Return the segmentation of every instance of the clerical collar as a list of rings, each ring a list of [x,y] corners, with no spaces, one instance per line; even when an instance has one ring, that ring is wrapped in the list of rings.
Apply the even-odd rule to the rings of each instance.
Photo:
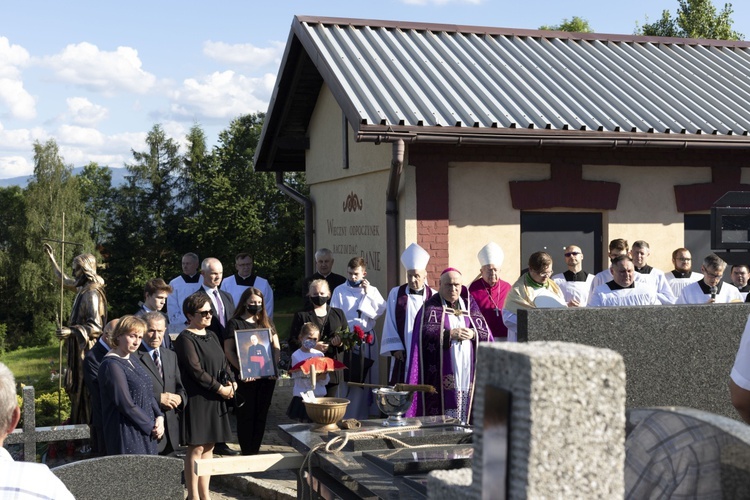
[[[733,286],[737,287],[740,292],[749,292],[750,290],[750,283],[743,287],[739,287],[735,285]]]
[[[570,270],[563,272],[564,278],[565,276],[566,281],[571,282],[587,282],[588,273],[586,271],[582,270],[575,273]]]
[[[677,270],[672,270],[671,272],[674,277],[680,279],[686,279],[691,277],[692,271],[684,272]]]
[[[606,283],[610,290],[615,290],[630,289],[635,288],[635,280],[632,282],[630,286],[626,287],[624,287],[618,284],[613,280]]]
[[[640,268],[636,267],[634,267],[635,271],[640,273],[643,274],[650,274],[653,269],[651,266],[645,265],[644,266]]]
[[[418,295],[423,296],[424,294],[424,286],[421,290],[417,291],[413,290],[414,289],[409,288],[409,294],[412,295]]]
[[[710,286],[706,284],[704,280],[699,280],[698,283],[700,287],[704,294],[709,295],[711,294],[711,288]],[[719,282],[716,286],[716,295],[720,294],[723,283],[724,282],[720,281]]]
[[[189,276],[183,273],[182,272],[181,276],[184,282],[187,283],[198,283],[200,278],[200,273],[197,273],[192,276]]]
[[[526,275],[526,279],[525,279],[527,286],[529,286],[536,289],[547,288],[547,283],[543,284],[538,283],[534,281],[529,272]]]
[[[235,277],[235,281],[237,285],[244,286],[254,286],[255,278],[256,280],[256,275],[252,274],[246,277],[243,277],[236,273]]]

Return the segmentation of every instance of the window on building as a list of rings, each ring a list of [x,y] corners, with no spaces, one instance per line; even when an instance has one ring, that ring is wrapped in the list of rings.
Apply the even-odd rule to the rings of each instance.
[[[602,213],[562,212],[521,212],[521,266],[522,270],[527,267],[528,257],[536,251],[545,251],[550,254],[553,260],[555,273],[565,272],[566,268],[563,253],[565,247],[569,245],[578,245],[584,254],[583,269],[588,272],[594,274],[602,270]]]

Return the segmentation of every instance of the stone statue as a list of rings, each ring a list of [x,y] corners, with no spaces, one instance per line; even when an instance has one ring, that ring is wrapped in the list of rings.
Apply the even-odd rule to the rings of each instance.
[[[77,292],[67,327],[60,325],[56,332],[57,338],[67,342],[67,367],[63,383],[71,403],[71,424],[89,424],[91,412],[89,395],[84,383],[83,372],[83,361],[86,354],[94,345],[100,336],[107,321],[107,306],[103,279],[97,275],[95,256],[87,253],[76,256],[73,260],[73,278],[64,275],[57,263],[50,245],[44,243],[44,249],[50,259],[57,277],[62,279],[64,287]]]

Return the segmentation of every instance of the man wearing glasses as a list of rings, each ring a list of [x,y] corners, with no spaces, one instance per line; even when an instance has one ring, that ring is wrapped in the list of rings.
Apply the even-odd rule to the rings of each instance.
[[[674,268],[671,272],[665,274],[666,279],[672,289],[675,297],[679,297],[683,289],[690,284],[702,280],[704,276],[700,273],[692,272],[692,260],[690,251],[685,248],[678,248],[672,252],[672,260]]]
[[[586,306],[594,276],[588,273],[582,269],[583,254],[579,246],[571,245],[565,248],[564,253],[565,260],[568,270],[563,273],[556,274],[552,278],[555,283],[559,286],[569,307],[579,307]]]
[[[591,295],[589,301],[589,307],[614,306],[660,305],[655,288],[646,282],[638,279],[638,274],[635,270],[632,259],[627,255],[621,255],[613,258],[610,270],[613,276],[612,280],[596,288]]]
[[[508,329],[508,342],[517,342],[517,310],[526,309],[541,307],[537,304],[537,299],[541,296],[556,301],[559,307],[565,307],[566,303],[560,287],[551,279],[553,272],[553,262],[551,256],[545,252],[535,252],[530,257],[528,263],[528,271],[522,274],[512,287],[506,298],[502,313],[503,322]],[[548,301],[545,307],[550,307],[552,303]]]
[[[702,280],[692,283],[684,288],[677,300],[676,304],[694,304],[742,302],[739,290],[730,284],[725,283],[721,281],[726,265],[724,261],[715,254],[711,253],[704,260],[701,270],[704,276]]]

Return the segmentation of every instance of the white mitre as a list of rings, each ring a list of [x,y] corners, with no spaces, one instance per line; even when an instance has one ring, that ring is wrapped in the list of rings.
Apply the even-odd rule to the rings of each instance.
[[[504,253],[501,247],[494,242],[490,242],[481,249],[477,255],[479,261],[481,266],[493,264],[499,268],[501,267],[504,260]]]
[[[425,270],[430,259],[429,253],[416,243],[413,243],[405,249],[401,256],[401,262],[406,270]]]

